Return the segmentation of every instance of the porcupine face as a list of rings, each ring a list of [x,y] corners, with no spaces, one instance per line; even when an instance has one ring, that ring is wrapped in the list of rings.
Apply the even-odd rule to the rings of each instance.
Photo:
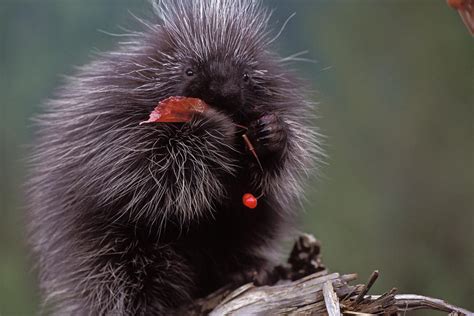
[[[239,118],[243,120],[248,119],[247,114],[260,99],[264,99],[262,94],[268,69],[262,65],[261,60],[270,60],[266,48],[266,26],[268,19],[268,14],[255,1],[228,0],[194,1],[172,0],[163,2],[158,9],[163,21],[162,33],[170,47],[169,53],[162,55],[165,61],[173,66],[175,82],[174,92],[178,95],[200,98],[212,106],[230,115],[235,119]]]
[[[220,59],[214,59],[201,64],[194,63],[186,68],[183,75],[182,95],[199,98],[203,100],[207,103],[232,115],[245,109],[244,107],[247,101],[255,98],[250,83],[250,76],[244,65],[237,65],[230,60]]]

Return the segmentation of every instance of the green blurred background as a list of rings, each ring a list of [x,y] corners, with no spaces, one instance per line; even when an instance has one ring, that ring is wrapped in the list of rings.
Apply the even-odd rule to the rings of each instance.
[[[456,12],[450,9],[443,0],[323,0],[291,1],[265,1],[275,9],[273,24],[276,31],[291,13],[297,13],[281,36],[277,49],[284,55],[308,49],[307,57],[318,63],[298,63],[294,65],[311,83],[321,118],[317,123],[327,137],[328,165],[322,169],[322,177],[313,181],[309,191],[303,227],[323,241],[323,260],[333,271],[358,272],[363,282],[374,268],[382,271],[373,293],[396,287],[403,293],[414,293],[443,298],[454,303],[474,310],[474,126],[474,50],[473,41]],[[21,184],[25,174],[23,161],[32,133],[30,117],[39,111],[39,103],[52,96],[55,88],[62,82],[61,75],[74,73],[74,67],[90,61],[91,52],[112,49],[116,39],[97,30],[121,33],[120,26],[137,30],[139,26],[130,13],[146,17],[151,15],[147,1],[101,0],[0,0],[0,120],[1,140],[0,167],[0,315],[35,315],[38,301],[34,275],[24,242]]]

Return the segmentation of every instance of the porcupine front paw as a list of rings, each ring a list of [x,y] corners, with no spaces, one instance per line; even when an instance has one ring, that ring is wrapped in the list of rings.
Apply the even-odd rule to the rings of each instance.
[[[248,134],[257,154],[263,159],[271,154],[275,155],[275,158],[281,158],[286,149],[287,143],[287,133],[283,122],[274,114],[268,114],[262,116],[251,124],[249,127]]]
[[[232,279],[234,284],[238,286],[248,283],[252,283],[257,286],[270,285],[275,284],[278,280],[278,275],[275,269],[269,267],[259,268],[260,269],[255,268],[249,269],[233,275]]]

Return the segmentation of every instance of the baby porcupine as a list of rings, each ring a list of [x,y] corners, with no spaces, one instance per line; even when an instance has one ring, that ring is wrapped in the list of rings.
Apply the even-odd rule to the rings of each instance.
[[[38,262],[41,289],[46,307],[57,315],[154,315],[177,308],[230,282],[244,281],[254,270],[256,279],[264,283],[265,272],[273,265],[275,250],[284,234],[293,226],[302,193],[302,184],[319,151],[316,133],[311,127],[312,105],[305,97],[300,84],[284,67],[285,60],[268,50],[272,41],[267,28],[269,13],[253,0],[163,0],[156,4],[159,23],[148,23],[144,32],[130,34],[130,38],[115,51],[103,54],[70,77],[37,120],[38,132],[33,152],[29,190],[30,239]],[[200,98],[210,105],[210,111],[194,116],[189,123],[159,123],[140,125],[159,102],[170,96],[182,96]],[[255,210],[247,209],[241,202],[245,192],[263,193]],[[243,132],[248,135],[263,166],[261,170],[242,139]],[[237,125],[249,126],[247,132]]]

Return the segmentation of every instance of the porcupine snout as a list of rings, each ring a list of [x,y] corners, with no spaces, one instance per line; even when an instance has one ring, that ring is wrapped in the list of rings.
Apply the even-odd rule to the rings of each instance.
[[[217,104],[222,107],[227,111],[232,112],[237,111],[241,104],[241,87],[231,79],[227,79],[222,78],[222,81],[213,80],[210,84],[208,89],[209,89],[210,102]]]
[[[225,60],[215,60],[210,62],[206,66],[199,69],[196,75],[189,83],[186,90],[188,96],[201,98],[207,103],[231,115],[241,110],[244,102],[243,97],[243,90],[242,71],[232,63]]]

